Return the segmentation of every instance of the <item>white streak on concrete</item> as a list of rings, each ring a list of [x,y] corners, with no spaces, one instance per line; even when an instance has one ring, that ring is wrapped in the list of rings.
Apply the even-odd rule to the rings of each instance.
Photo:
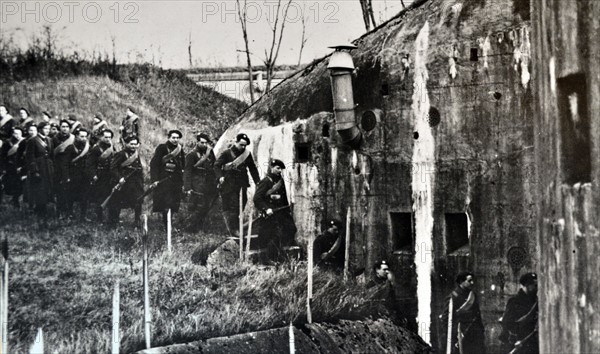
[[[426,342],[430,342],[431,313],[431,301],[432,297],[431,278],[433,267],[433,259],[431,253],[433,249],[433,191],[435,172],[435,146],[432,132],[427,120],[430,107],[430,102],[427,90],[428,73],[426,65],[429,46],[429,25],[427,21],[420,31],[415,42],[416,51],[415,55],[414,90],[412,108],[414,113],[415,125],[414,130],[419,133],[419,138],[414,141],[413,155],[412,159],[413,165],[419,166],[420,173],[412,174],[413,207],[416,225],[415,260],[417,279],[418,312],[417,319],[419,334]]]
[[[555,58],[551,57],[549,61],[549,66],[548,64],[549,72],[550,83],[551,93],[556,96],[556,69]]]
[[[484,62],[483,66],[486,70],[487,69],[489,68],[488,57],[490,53],[491,49],[491,44],[489,36],[489,34],[486,38],[481,41],[480,48],[482,52],[482,57]]]

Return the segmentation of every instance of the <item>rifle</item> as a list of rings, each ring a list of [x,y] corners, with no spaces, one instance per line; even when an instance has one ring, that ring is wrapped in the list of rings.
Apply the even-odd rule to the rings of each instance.
[[[112,198],[116,191],[120,190],[120,189],[133,174],[139,170],[135,169],[125,177],[122,183],[120,182],[119,182],[112,188],[111,192],[108,197],[104,200],[100,207],[103,209],[105,209],[109,202],[111,198]]]
[[[136,203],[140,203],[143,202],[144,198],[152,192],[157,186],[165,181],[170,178],[172,177],[170,176],[167,177],[157,182],[156,186],[154,183],[150,185],[151,186],[147,188],[141,196],[137,198]]]
[[[270,216],[266,215],[266,213],[265,212],[261,212],[259,216],[253,219],[252,220],[253,223],[258,220],[264,218],[266,219],[270,217],[276,213],[274,212],[277,212],[291,207],[291,205],[287,205],[287,206],[280,207],[275,209],[273,209],[273,214]],[[246,228],[248,225],[250,221],[247,222],[243,224],[245,225],[242,227]]]
[[[524,343],[530,339],[536,334],[537,334],[537,328],[521,340],[514,343],[514,348],[508,353],[510,354],[514,354],[518,353],[518,352],[524,344]]]

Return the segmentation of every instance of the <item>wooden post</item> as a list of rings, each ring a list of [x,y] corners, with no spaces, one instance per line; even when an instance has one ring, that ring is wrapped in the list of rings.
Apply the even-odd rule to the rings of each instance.
[[[9,267],[8,256],[4,260],[4,266],[2,284],[2,316],[1,320],[2,342],[2,353],[9,353],[8,348],[8,306],[9,298],[8,294],[9,286]],[[5,245],[2,247],[6,247],[6,238],[4,241]]]
[[[44,346],[43,333],[42,328],[38,328],[38,329],[34,342],[30,348],[29,353],[32,354],[43,354],[44,352]]]
[[[447,337],[446,354],[451,354],[452,350],[452,337],[453,317],[453,302],[452,297],[449,302],[449,309],[448,318],[447,331],[448,329]]]
[[[250,261],[250,247],[252,231],[253,217],[253,210],[254,206],[252,203],[250,207],[249,220],[248,229],[247,233],[246,250],[246,261]]]
[[[171,236],[172,234],[172,226],[171,222],[172,216],[171,209],[168,209],[167,214],[167,249],[170,254],[172,250]]]
[[[239,260],[243,262],[243,234],[244,236],[243,227],[243,188],[240,189],[239,200]]]
[[[119,283],[117,280],[115,283],[113,295],[112,321],[112,330],[111,353],[114,354],[119,354],[120,342],[120,329],[119,325],[120,317],[120,294]]]
[[[347,209],[346,224],[345,247],[344,274],[343,272],[344,281],[347,281],[349,276],[349,264],[350,242],[350,237],[351,215],[351,209],[349,206]]]
[[[313,253],[314,247],[314,234],[312,231],[309,235],[308,249],[307,250],[308,254],[307,277],[308,275],[307,303],[307,322],[312,324],[312,311],[311,306],[313,294],[313,271],[314,257]]]
[[[295,354],[295,339],[294,330],[293,332],[294,327],[292,326],[292,322],[290,322],[289,331],[289,350],[290,354]]]
[[[150,330],[151,318],[150,299],[149,294],[149,285],[148,262],[148,247],[147,242],[148,234],[147,215],[144,215],[144,221],[143,254],[143,279],[144,301],[144,329],[146,349],[151,349],[151,334]]]

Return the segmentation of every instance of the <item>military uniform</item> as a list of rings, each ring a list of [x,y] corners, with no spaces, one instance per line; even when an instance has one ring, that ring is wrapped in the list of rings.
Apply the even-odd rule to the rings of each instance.
[[[111,163],[112,187],[116,186],[121,178],[125,178],[125,182],[113,195],[108,204],[109,214],[108,212],[109,223],[114,226],[119,222],[119,217],[121,209],[126,208],[130,208],[134,209],[135,215],[135,222],[139,225],[141,214],[141,203],[137,200],[144,194],[143,176],[143,172],[141,160],[137,151],[134,153],[124,150],[115,154]]]
[[[2,181],[5,194],[11,196],[13,205],[17,207],[19,206],[19,199],[23,191],[23,185],[19,171],[22,166],[21,157],[18,152],[21,145],[26,145],[25,139],[17,141],[13,138],[5,141],[0,150],[0,174],[3,174]]]
[[[453,304],[452,331],[452,354],[485,354],[484,337],[484,329],[477,297],[473,291],[465,289],[458,285],[446,299],[446,309],[448,309],[449,303],[452,299]],[[459,344],[458,339],[459,332],[462,339]],[[447,325],[447,316],[445,324]],[[462,344],[462,350],[459,348]]]
[[[341,235],[341,231],[336,235],[327,230],[323,234],[316,238],[313,248],[314,262],[326,268],[337,269],[343,269],[345,258],[345,240],[343,235]],[[321,260],[321,254],[327,252],[332,249],[339,237],[340,243],[338,249],[334,252],[325,260]]]
[[[212,149],[199,149],[198,147],[185,156],[184,183],[184,191],[192,191],[191,197],[192,221],[191,229],[196,230],[202,225],[206,216],[214,202],[217,195],[217,184],[214,169],[214,165],[216,158]]]
[[[95,146],[102,136],[104,130],[109,128],[108,127],[107,122],[104,120],[99,120],[101,121],[97,123],[92,126],[90,137],[90,142],[91,146]]]
[[[269,173],[266,177],[259,182],[253,199],[255,207],[264,214],[268,208],[273,210],[273,215],[262,218],[259,223],[259,233],[258,246],[266,246],[267,252],[267,259],[277,261],[282,260],[287,247],[295,245],[295,234],[297,230],[290,209],[285,207],[289,206],[285,184],[283,178],[279,175]]]
[[[96,204],[96,213],[99,221],[103,221],[101,204],[110,193],[113,186],[111,183],[111,174],[110,170],[112,157],[115,153],[112,145],[100,141],[92,148],[86,161],[86,167],[87,173],[91,180],[91,185],[89,197],[89,201]],[[94,177],[98,178],[94,181]]]
[[[88,157],[90,146],[88,142],[76,142],[69,146],[65,150],[65,161],[68,161],[68,205],[67,209],[71,211],[75,202],[79,203],[81,215],[80,215],[83,220],[86,215],[88,203],[88,198],[90,189],[90,178],[87,173],[86,164]]]
[[[25,163],[27,171],[27,176],[29,195],[29,202],[34,205],[34,210],[37,216],[47,217],[47,204],[51,202],[53,198],[53,186],[54,168],[51,153],[53,149],[52,142],[49,138],[38,135],[34,138],[30,138],[27,142],[25,157]]]
[[[153,212],[166,212],[169,208],[173,213],[178,212],[180,204],[183,188],[183,173],[185,162],[185,155],[182,146],[178,144],[176,146],[168,142],[159,145],[156,149],[150,164],[151,182],[155,182],[162,181],[156,188],[153,193]]]
[[[11,115],[7,114],[4,118],[0,118],[0,141],[5,141],[11,138],[12,134],[13,127],[16,125],[15,121]]]
[[[537,274],[533,273],[526,273],[521,277],[520,282],[527,289],[527,286],[535,284],[535,291],[529,290],[527,293],[524,289],[520,289],[517,294],[508,300],[504,314],[502,318],[503,330],[500,336],[500,340],[506,344],[506,353],[515,349],[514,354],[539,354],[539,337],[537,329],[538,311],[537,282]],[[519,345],[515,344],[520,341]]]
[[[57,208],[57,210],[60,215],[69,215],[72,211],[69,207],[70,202],[69,199],[69,172],[70,156],[66,152],[67,147],[73,144],[75,139],[73,134],[67,134],[58,133],[52,140],[52,145],[54,149],[53,156],[55,171],[55,179],[54,177]]]
[[[119,140],[123,143],[127,138],[134,136],[139,137],[141,133],[140,134],[139,118],[137,115],[133,115],[133,116],[125,118],[122,122],[120,130],[121,134],[121,139]]]
[[[224,176],[224,181],[220,186],[220,191],[225,219],[229,230],[235,234],[239,224],[239,200],[240,190],[242,193],[242,208],[244,208],[247,202],[247,188],[249,187],[248,170],[252,176],[254,183],[258,185],[260,178],[252,154],[248,153],[247,157],[238,165],[234,167],[232,163],[241,155],[244,154],[244,150],[240,151],[234,145],[221,153],[214,165],[217,180]]]

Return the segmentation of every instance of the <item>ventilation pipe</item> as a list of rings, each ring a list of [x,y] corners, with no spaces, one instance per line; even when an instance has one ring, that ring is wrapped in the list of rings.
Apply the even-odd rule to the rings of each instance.
[[[352,75],[355,68],[349,51],[358,47],[350,44],[328,47],[335,49],[329,60],[328,69],[330,73],[335,117],[336,125],[336,129],[341,138],[343,143],[355,149],[358,148],[362,139],[362,135],[357,125],[354,108],[355,106],[353,98]]]

